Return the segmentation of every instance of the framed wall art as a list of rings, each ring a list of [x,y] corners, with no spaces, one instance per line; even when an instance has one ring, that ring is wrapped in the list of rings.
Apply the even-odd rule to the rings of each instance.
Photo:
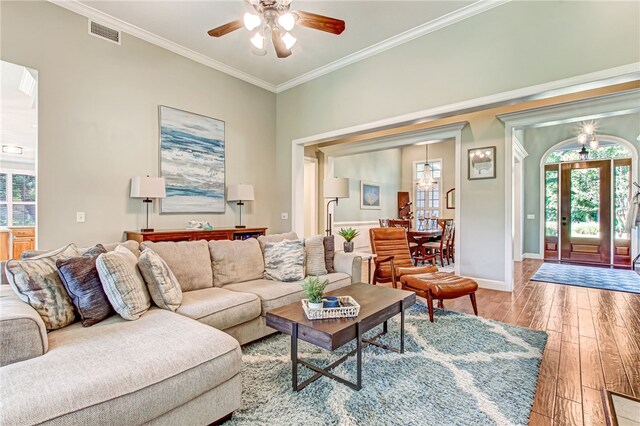
[[[495,165],[496,147],[488,147],[472,149],[468,149],[468,179],[470,180],[487,179],[496,178],[496,169]]]
[[[381,209],[381,188],[379,184],[365,181],[361,181],[361,209],[370,210],[377,210]]]
[[[225,213],[225,122],[201,115],[165,106],[159,106],[160,139],[160,173],[166,183],[166,198],[161,199],[161,213]]]

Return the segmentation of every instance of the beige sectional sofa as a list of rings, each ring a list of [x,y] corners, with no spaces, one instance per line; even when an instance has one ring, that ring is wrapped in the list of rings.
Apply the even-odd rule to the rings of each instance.
[[[218,241],[143,243],[126,242],[126,246],[135,253],[148,246],[163,258],[176,276],[183,291],[182,303],[175,313],[153,307],[138,320],[127,321],[116,315],[90,327],[84,327],[78,322],[64,328],[47,333],[42,319],[31,306],[21,301],[8,285],[3,271],[0,295],[0,424],[14,425],[33,424],[174,424],[206,425],[224,417],[240,407],[241,345],[276,332],[264,324],[267,311],[303,298],[300,283],[271,281],[262,278],[264,266],[260,246],[254,241]],[[327,290],[336,289],[361,280],[361,258],[355,255],[337,252],[334,259],[336,272],[324,276],[329,282]]]

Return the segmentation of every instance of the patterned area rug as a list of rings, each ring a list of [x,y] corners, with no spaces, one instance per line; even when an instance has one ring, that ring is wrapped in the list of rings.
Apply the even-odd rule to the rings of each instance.
[[[436,323],[430,323],[424,305],[414,305],[406,314],[405,354],[398,354],[373,346],[366,347],[363,354],[363,389],[357,392],[324,376],[297,393],[291,390],[290,337],[282,334],[272,336],[243,348],[242,407],[227,424],[238,425],[278,424],[287,425],[527,425],[532,406],[541,359],[547,339],[546,333],[449,311],[436,310]],[[325,366],[354,347],[347,345],[333,354],[300,341],[299,352],[301,358]],[[348,380],[355,381],[355,356],[332,371]],[[389,333],[382,339],[383,343],[399,347],[399,321],[394,318],[389,323]],[[311,375],[311,371],[300,365],[299,382]],[[379,327],[371,331],[375,334],[380,331]]]
[[[565,284],[586,287],[636,293],[640,293],[640,277],[635,271],[629,270],[602,268],[576,265],[547,263],[543,263],[531,279],[531,281],[536,281]]]

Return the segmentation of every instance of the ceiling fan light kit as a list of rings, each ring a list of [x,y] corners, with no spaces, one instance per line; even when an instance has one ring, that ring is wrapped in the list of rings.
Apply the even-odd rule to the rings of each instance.
[[[278,58],[285,58],[291,55],[291,48],[296,44],[297,40],[290,32],[297,25],[338,35],[344,31],[345,27],[344,21],[316,14],[300,11],[290,11],[291,0],[248,0],[257,13],[248,12],[244,14],[243,19],[239,19],[210,30],[208,34],[213,37],[221,37],[244,26],[248,31],[255,32],[250,38],[250,42],[253,47],[251,52],[262,57],[267,53],[265,47],[265,40],[269,33]]]

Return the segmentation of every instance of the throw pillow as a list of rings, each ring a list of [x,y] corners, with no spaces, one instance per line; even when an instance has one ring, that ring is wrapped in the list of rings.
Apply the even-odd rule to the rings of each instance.
[[[237,240],[233,241],[223,240],[209,242],[209,247],[213,272],[213,280],[214,286],[220,287],[228,284],[244,282],[263,278],[264,271],[264,264],[263,255],[258,242],[254,237],[243,241]]]
[[[7,278],[11,286],[21,299],[33,307],[41,317],[48,331],[59,329],[71,324],[75,319],[74,306],[60,278],[56,265],[57,259],[66,259],[79,256],[79,252],[73,243],[55,251],[24,260],[9,260],[6,265]]]
[[[286,240],[279,242],[271,242],[264,245],[265,279],[287,282],[303,280],[305,276],[304,265],[304,245],[302,240]]]
[[[261,249],[264,253],[264,247],[266,243],[270,243],[279,242],[286,240],[297,240],[298,238],[297,234],[293,231],[286,233],[269,235],[259,236],[258,240]]]
[[[327,273],[335,273],[336,271],[334,266],[335,248],[335,238],[333,234],[329,236],[325,236],[323,240],[324,248],[325,264]]]
[[[144,281],[137,267],[138,260],[134,254],[123,246],[119,246],[113,251],[99,255],[96,264],[100,279],[108,299],[115,311],[125,319],[130,320],[136,320],[150,308],[150,297]]]
[[[156,253],[152,250],[147,248],[143,250],[139,258],[138,267],[146,283],[152,299],[157,306],[163,309],[172,311],[176,311],[182,302],[182,293],[180,285],[174,274],[163,259]]]
[[[99,255],[107,252],[102,245],[98,245],[85,252],[83,256],[66,259],[57,259],[56,264],[61,280],[81,318],[83,327],[88,327],[101,321],[107,318],[113,314],[113,310],[103,289],[96,267],[96,260]]]
[[[210,253],[207,241],[203,240],[198,241],[160,242],[155,242],[145,241],[140,245],[140,249],[150,248],[161,257],[167,264],[179,282],[183,292],[213,287],[213,277]]]
[[[304,240],[306,260],[306,274],[314,276],[325,275],[327,271],[325,263],[325,254],[323,241],[324,237],[319,235],[307,238]]]

